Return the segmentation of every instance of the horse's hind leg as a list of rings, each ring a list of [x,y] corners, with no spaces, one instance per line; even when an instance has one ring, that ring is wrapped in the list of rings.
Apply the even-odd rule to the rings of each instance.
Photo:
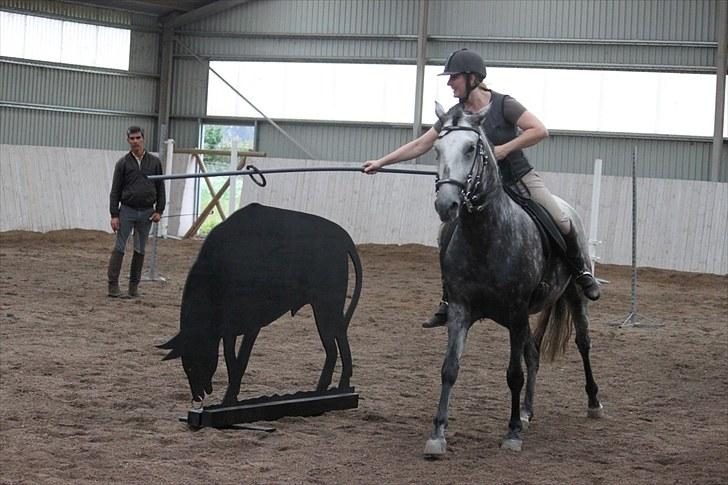
[[[240,389],[242,378],[247,367],[252,349],[258,334],[258,330],[244,334],[237,357],[235,354],[235,336],[227,336],[223,338],[223,343],[225,360],[228,373],[228,386],[223,401],[223,405],[231,405],[236,403]]]
[[[536,379],[539,368],[539,353],[529,327],[527,333],[524,354],[524,359],[526,364],[527,370],[526,390],[522,408],[520,414],[523,429],[527,430],[530,423],[534,416],[533,407]]]
[[[576,337],[576,344],[581,355],[585,374],[586,384],[585,388],[588,398],[588,417],[595,418],[601,418],[603,415],[602,406],[597,396],[598,392],[598,387],[594,379],[590,361],[590,351],[589,322],[587,304],[583,297],[579,296],[571,284],[568,293],[568,300],[570,304],[574,325]]]
[[[331,383],[334,369],[338,356],[336,342],[337,328],[341,326],[342,313],[336,311],[335,306],[329,302],[321,304],[312,304],[315,319],[319,335],[326,354],[324,365],[316,388],[319,391],[327,389]]]

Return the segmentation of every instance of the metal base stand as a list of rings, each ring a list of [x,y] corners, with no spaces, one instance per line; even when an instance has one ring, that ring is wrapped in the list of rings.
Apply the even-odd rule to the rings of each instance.
[[[241,401],[232,406],[216,405],[195,409],[190,409],[186,421],[190,427],[197,428],[207,427],[220,428],[229,428],[242,423],[248,423],[258,421],[271,421],[287,416],[317,416],[329,411],[358,408],[358,397],[354,387],[343,389],[332,389],[325,391],[304,391],[286,395],[265,396]],[[247,427],[242,429],[251,429]]]
[[[152,243],[152,249],[148,263],[148,270],[143,273],[141,277],[141,281],[149,281],[166,282],[167,280],[165,277],[157,273],[156,268],[156,261],[159,232],[159,224],[154,222],[154,229],[153,233],[154,235]]]

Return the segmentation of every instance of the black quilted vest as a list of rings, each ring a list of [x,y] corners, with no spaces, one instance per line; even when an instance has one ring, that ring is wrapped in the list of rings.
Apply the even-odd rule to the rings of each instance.
[[[491,90],[491,107],[482,122],[482,126],[485,132],[487,137],[493,145],[502,145],[517,137],[517,126],[510,124],[504,117],[504,103],[505,95]],[[524,154],[522,150],[513,150],[506,158],[498,161],[500,172],[504,183],[511,185],[516,182],[533,168]]]

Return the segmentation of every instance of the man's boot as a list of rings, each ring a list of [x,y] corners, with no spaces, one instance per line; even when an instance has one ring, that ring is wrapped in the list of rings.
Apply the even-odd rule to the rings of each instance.
[[[139,253],[134,251],[131,263],[129,284],[128,291],[128,297],[131,298],[139,296],[138,287],[141,277],[144,259],[144,254]]]
[[[108,296],[116,298],[121,296],[121,294],[118,281],[124,256],[124,253],[116,250],[113,250],[110,257],[107,273],[108,279]]]
[[[422,324],[422,328],[432,328],[446,325],[448,320],[448,296],[443,284],[442,294],[442,298],[437,310],[430,318]]]
[[[585,264],[584,258],[578,243],[577,234],[573,227],[572,227],[568,234],[564,236],[567,247],[567,256],[569,265],[576,283],[582,290],[585,296],[591,300],[596,301],[600,296],[600,291],[598,282],[587,268],[591,268]]]
[[[432,328],[446,325],[448,320],[448,302],[443,299],[440,303],[435,313],[426,321],[422,325],[423,328]]]

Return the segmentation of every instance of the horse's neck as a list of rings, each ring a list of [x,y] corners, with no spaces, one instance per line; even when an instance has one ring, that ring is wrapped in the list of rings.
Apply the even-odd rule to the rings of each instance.
[[[515,208],[499,181],[493,184],[487,192],[481,195],[482,199],[482,210],[476,210],[469,212],[463,209],[460,217],[466,234],[470,238],[477,238],[478,242],[486,242],[494,237],[499,237],[506,234],[510,231]]]

